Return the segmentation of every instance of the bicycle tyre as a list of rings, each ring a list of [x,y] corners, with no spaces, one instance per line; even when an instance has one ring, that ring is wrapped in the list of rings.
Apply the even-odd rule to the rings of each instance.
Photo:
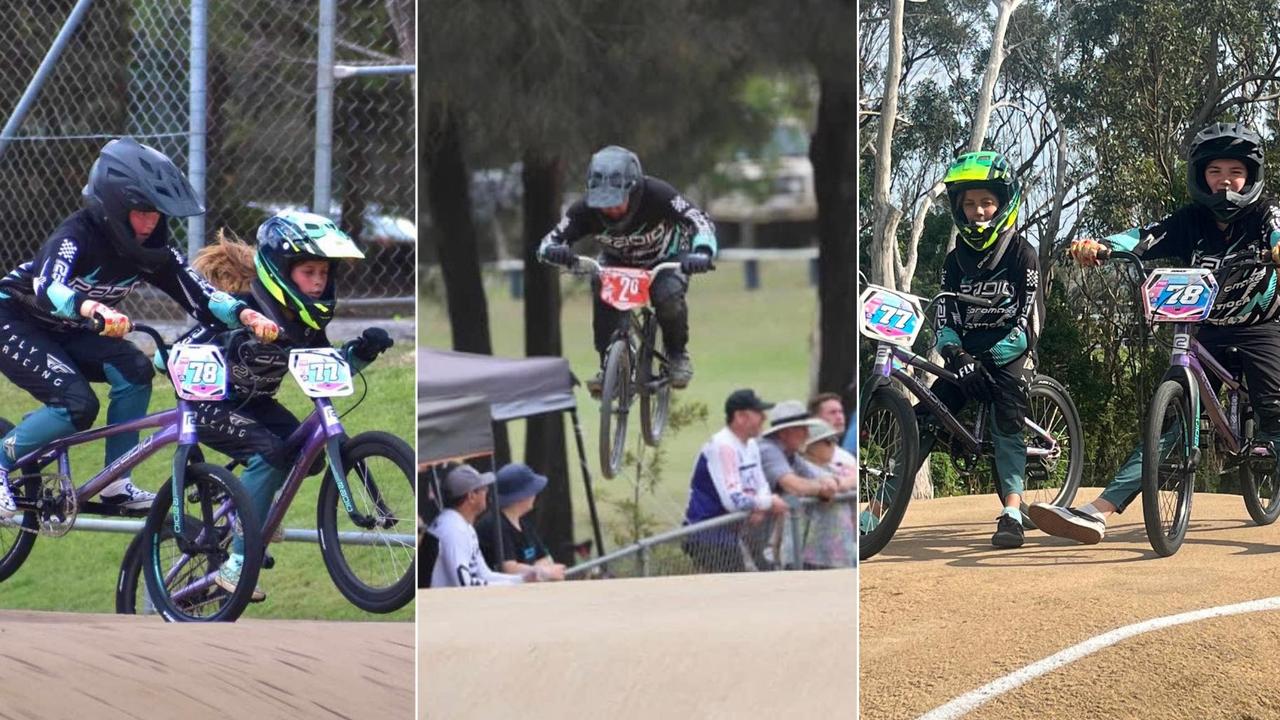
[[[607,478],[614,478],[621,468],[624,453],[628,414],[631,397],[631,361],[630,350],[625,339],[617,339],[609,346],[606,362],[601,395],[600,450],[601,473]]]
[[[343,543],[338,525],[339,517],[351,520],[342,505],[331,467],[326,473],[317,502],[317,519],[322,555],[331,578],[341,594],[357,607],[370,613],[388,613],[400,609],[413,598],[415,587],[414,563],[416,551],[413,541],[404,546],[388,539],[384,545],[392,552],[390,563],[381,557],[373,562],[366,562],[363,546]],[[416,520],[416,467],[412,448],[399,436],[379,431],[368,431],[349,439],[344,443],[341,453],[349,490],[358,513],[370,519],[376,504],[378,516],[394,519],[388,531],[411,534]],[[403,475],[380,485],[368,468],[368,459],[381,457],[389,460],[396,470],[391,475]],[[370,584],[361,570],[368,568],[394,568],[382,585]],[[375,530],[364,525],[355,525],[367,533]],[[402,482],[407,483],[407,491],[395,489]],[[350,558],[344,548],[352,550]]]
[[[249,496],[235,476],[223,467],[207,463],[196,463],[187,468],[185,481],[184,514],[192,519],[185,523],[182,539],[177,539],[172,526],[172,483],[164,483],[159,489],[142,531],[143,572],[151,601],[156,610],[167,622],[230,622],[238,618],[250,602],[261,567],[264,550],[260,524],[253,512]],[[166,556],[176,551],[183,559],[182,573],[172,581],[174,585],[198,581],[216,571],[228,557],[234,529],[239,529],[244,535],[244,562],[236,591],[230,594],[211,581],[189,599],[175,599],[163,576],[173,564]],[[228,500],[232,506],[229,512],[217,514]],[[190,538],[197,538],[202,541],[195,545]]]
[[[644,442],[651,447],[657,447],[665,428],[669,414],[670,402],[672,389],[669,380],[666,363],[660,359],[655,350],[657,346],[657,324],[650,316],[636,361],[636,384],[639,397],[641,430]],[[655,391],[650,385],[655,382],[659,383]]]
[[[1149,541],[1158,555],[1165,557],[1175,554],[1183,542],[1190,520],[1194,486],[1194,470],[1191,466],[1192,423],[1198,423],[1198,418],[1191,418],[1189,398],[1182,384],[1175,380],[1166,380],[1160,385],[1152,399],[1143,432],[1142,492],[1144,523]],[[1178,432],[1182,437],[1173,437],[1182,450],[1171,468],[1166,460],[1167,454],[1160,452],[1161,438],[1169,432]]]
[[[1027,512],[1030,505],[1036,502],[1045,502],[1058,507],[1069,507],[1074,500],[1083,479],[1084,449],[1084,435],[1078,411],[1066,388],[1048,375],[1037,375],[1033,380],[1029,398],[1030,420],[1054,436],[1063,450],[1056,460],[1044,461],[1028,458],[1028,463],[1041,462],[1046,472],[1047,480],[1044,490],[1056,490],[1051,499],[1035,496],[1029,487],[1025,487],[1021,509],[1024,528],[1037,529]],[[1064,460],[1067,466],[1058,471]],[[1057,418],[1050,412],[1056,409]]]
[[[142,572],[144,564],[142,541],[142,533],[133,536],[123,556],[117,581],[115,606],[117,614],[139,614],[139,591],[146,593],[145,581]],[[198,519],[188,518],[188,524],[198,524]],[[147,608],[145,614],[154,614],[154,608]]]
[[[1280,515],[1280,479],[1275,472],[1268,474],[1254,473],[1250,459],[1245,459],[1238,469],[1241,490],[1246,509],[1252,520],[1260,527],[1273,524]],[[1251,416],[1245,423],[1245,438],[1254,438],[1255,422]]]
[[[27,559],[38,536],[36,532],[39,527],[38,514],[33,511],[23,512],[19,527],[10,525],[0,526],[0,582],[4,581],[19,569]],[[0,418],[0,437],[8,434],[15,426],[5,418]],[[29,481],[21,484],[24,492],[36,492],[40,486],[34,481]]]
[[[862,480],[859,486],[859,561],[867,560],[882,551],[900,525],[911,498],[914,482],[914,471],[919,465],[919,435],[914,413],[909,403],[899,390],[889,387],[881,387],[874,390],[865,410],[859,416],[859,476]],[[863,512],[872,512],[872,499],[876,497],[883,498],[877,503],[881,510],[878,524],[868,532],[861,532]],[[890,482],[897,477],[897,484]]]

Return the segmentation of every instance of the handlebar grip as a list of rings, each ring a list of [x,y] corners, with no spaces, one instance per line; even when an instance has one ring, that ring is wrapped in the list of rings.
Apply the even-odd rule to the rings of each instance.
[[[1101,262],[1105,262],[1110,259],[1112,252],[1112,248],[1103,244],[1099,249],[1096,254],[1097,259]]]
[[[105,328],[105,321],[100,317],[95,315],[86,319],[85,326],[95,333],[100,334]]]

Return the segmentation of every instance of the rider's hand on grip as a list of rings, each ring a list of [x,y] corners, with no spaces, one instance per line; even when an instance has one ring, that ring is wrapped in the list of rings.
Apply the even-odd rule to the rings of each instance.
[[[981,363],[963,350],[956,350],[952,355],[949,364],[952,371],[956,373],[959,385],[967,397],[978,402],[989,402],[991,396],[989,375]]]
[[[562,244],[550,244],[543,250],[542,257],[543,261],[549,263],[568,267],[572,267],[576,262],[576,253],[568,245]]]
[[[1109,253],[1107,247],[1091,238],[1083,238],[1072,242],[1068,252],[1074,261],[1081,267],[1088,267],[1099,266]]]
[[[259,341],[269,343],[275,341],[279,334],[279,328],[277,324],[258,311],[247,308],[240,312],[239,318],[244,325],[253,331],[254,335]]]
[[[689,275],[708,272],[713,269],[712,260],[709,254],[701,250],[695,250],[684,255],[681,259],[681,270],[684,274]]]
[[[1272,263],[1276,265],[1280,265],[1280,244],[1275,247],[1271,248],[1267,254]]]
[[[80,307],[80,315],[91,320],[97,317],[101,322],[101,329],[98,334],[109,337],[120,338],[128,334],[131,328],[131,322],[126,315],[102,303],[92,300],[86,300]]]
[[[365,329],[360,337],[351,340],[351,350],[355,356],[367,362],[371,362],[380,354],[393,346],[394,342],[385,329],[378,327],[371,327]]]

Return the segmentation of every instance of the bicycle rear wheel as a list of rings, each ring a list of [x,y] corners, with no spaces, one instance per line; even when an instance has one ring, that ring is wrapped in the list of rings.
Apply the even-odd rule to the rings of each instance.
[[[1152,400],[1144,428],[1142,479],[1142,492],[1144,519],[1147,534],[1153,548],[1161,556],[1171,556],[1180,548],[1190,521],[1195,475],[1193,459],[1196,449],[1193,429],[1199,419],[1192,416],[1189,397],[1182,384],[1174,380],[1166,380],[1159,387]]]
[[[668,418],[672,388],[669,380],[666,362],[660,358],[656,350],[658,340],[657,323],[650,317],[646,324],[643,341],[637,357],[636,381],[639,398],[641,430],[645,443],[652,447],[656,447],[660,441]]]
[[[38,513],[31,511],[19,514],[0,524],[0,582],[5,580],[20,568],[29,555],[38,536],[36,532],[39,528]],[[12,490],[19,495],[32,496],[39,491],[40,485],[37,479],[23,480],[16,471],[10,481]],[[9,420],[0,417],[0,438],[15,427]]]
[[[347,440],[342,449],[342,463],[355,514],[348,514],[343,506],[331,469],[326,475],[318,498],[317,517],[322,555],[335,586],[351,603],[368,612],[387,613],[400,609],[412,599],[415,586],[415,465],[413,451],[403,439],[388,433],[370,430]]]
[[[1280,477],[1277,477],[1275,456],[1262,459],[1246,458],[1238,470],[1241,489],[1245,506],[1250,516],[1257,525],[1265,526],[1273,523],[1280,515]],[[1245,438],[1255,437],[1256,425],[1254,420],[1251,416],[1245,423]]]
[[[882,550],[896,531],[904,515],[913,490],[914,470],[919,464],[919,435],[914,413],[906,398],[895,388],[881,387],[874,390],[866,409],[859,418],[859,530],[859,560],[866,560]]]
[[[198,463],[187,467],[184,496],[181,501],[185,527],[180,535],[174,532],[172,483],[162,485],[147,517],[142,533],[143,572],[150,598],[157,611],[168,621],[235,621],[249,603],[256,584],[264,552],[260,523],[253,514],[249,496],[232,473],[217,465]],[[236,591],[230,594],[214,583],[213,577],[230,554],[233,532],[244,533],[244,561]]]
[[[607,478],[615,478],[621,467],[624,454],[629,407],[633,396],[631,356],[626,339],[617,339],[609,347],[606,361],[601,395],[600,444],[600,460],[602,474]]]
[[[1031,504],[1043,502],[1060,507],[1068,507],[1073,501],[1082,481],[1084,456],[1084,436],[1078,412],[1066,389],[1055,380],[1047,376],[1037,376],[1033,381],[1029,397],[1029,420],[1053,438],[1052,443],[1033,431],[1026,434],[1028,450],[1056,450],[1056,454],[1047,456],[1029,456],[1027,460],[1022,508],[1023,526],[1031,530],[1036,527],[1026,512]]]

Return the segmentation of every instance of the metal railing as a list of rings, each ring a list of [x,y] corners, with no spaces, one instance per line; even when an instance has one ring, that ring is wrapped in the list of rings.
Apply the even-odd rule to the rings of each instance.
[[[788,499],[788,511],[781,523],[770,518],[753,523],[749,512],[739,511],[657,534],[567,570],[565,579],[583,579],[601,577],[650,577],[694,574],[856,566],[856,524],[857,492],[841,493],[827,503],[810,497]]]

